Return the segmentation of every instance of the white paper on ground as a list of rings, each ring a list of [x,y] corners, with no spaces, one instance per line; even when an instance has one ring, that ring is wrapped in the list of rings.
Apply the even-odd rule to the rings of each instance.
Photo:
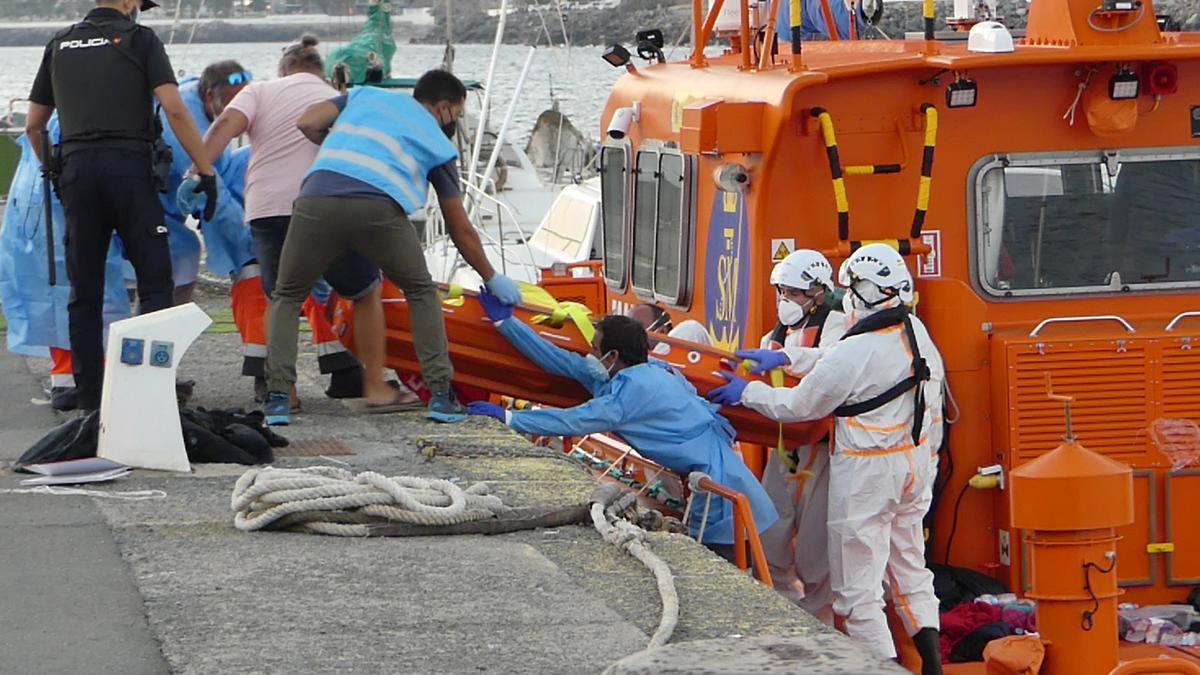
[[[125,477],[131,474],[131,469],[122,467],[106,471],[72,474],[48,475],[22,480],[20,485],[27,486],[52,485],[64,485],[105,482]]]

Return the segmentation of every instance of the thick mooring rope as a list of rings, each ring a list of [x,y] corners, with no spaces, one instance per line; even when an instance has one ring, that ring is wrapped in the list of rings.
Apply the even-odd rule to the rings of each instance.
[[[498,497],[490,495],[486,483],[476,483],[465,490],[447,480],[412,477],[388,477],[369,471],[356,474],[340,468],[320,466],[294,469],[258,468],[249,470],[237,480],[230,504],[235,513],[235,526],[240,530],[287,529],[339,536],[369,536],[371,524],[402,523],[433,527],[451,525],[493,518],[507,509]]]
[[[658,627],[645,649],[651,649],[663,646],[669,641],[677,624],[679,612],[679,600],[670,568],[664,561],[653,553],[646,544],[647,532],[620,517],[608,517],[604,503],[592,502],[590,512],[594,527],[606,541],[622,549],[640,561],[654,573],[661,599],[663,611]]]

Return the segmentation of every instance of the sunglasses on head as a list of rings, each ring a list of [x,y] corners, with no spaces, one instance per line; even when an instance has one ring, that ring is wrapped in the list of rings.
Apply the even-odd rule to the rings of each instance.
[[[250,83],[252,80],[252,73],[249,71],[240,71],[229,75],[226,79],[227,83],[232,86],[238,86]]]

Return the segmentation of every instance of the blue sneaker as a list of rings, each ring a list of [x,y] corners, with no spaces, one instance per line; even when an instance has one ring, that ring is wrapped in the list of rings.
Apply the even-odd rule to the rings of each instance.
[[[289,424],[289,415],[290,409],[289,394],[281,392],[268,392],[265,403],[263,407],[263,411],[265,418],[265,423],[269,426],[285,426]]]
[[[428,405],[427,418],[444,423],[454,423],[463,421],[467,416],[467,410],[462,404],[458,402],[452,390],[433,393]]]

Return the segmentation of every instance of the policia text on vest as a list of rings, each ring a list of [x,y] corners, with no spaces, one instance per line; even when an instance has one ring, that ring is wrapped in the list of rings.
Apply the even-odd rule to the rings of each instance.
[[[138,11],[158,6],[151,0],[102,0],[82,21],[57,33],[47,45],[29,97],[31,102],[26,131],[35,150],[39,150],[39,136],[57,109],[60,132],[54,163],[40,158],[55,173],[66,220],[65,259],[72,292],[68,307],[70,340],[80,409],[98,409],[102,382],[102,311],[106,257],[114,230],[120,236],[125,254],[135,268],[140,311],[144,313],[167,308],[172,304],[173,284],[166,229],[153,175],[154,147],[161,133],[155,113],[155,98],[199,170],[210,210],[215,207],[217,197],[212,165],[204,157],[201,139],[179,95],[174,72],[162,44],[154,32],[133,22]]]

